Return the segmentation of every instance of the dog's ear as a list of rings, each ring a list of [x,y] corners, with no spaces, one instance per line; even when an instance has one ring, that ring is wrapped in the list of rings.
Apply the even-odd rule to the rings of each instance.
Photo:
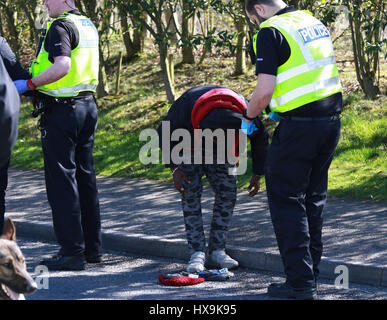
[[[9,240],[16,241],[16,229],[14,224],[10,218],[7,218],[4,223],[3,233],[2,234],[0,238]]]

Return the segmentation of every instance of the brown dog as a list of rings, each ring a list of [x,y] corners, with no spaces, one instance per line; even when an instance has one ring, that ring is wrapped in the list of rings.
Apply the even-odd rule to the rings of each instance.
[[[6,219],[3,234],[0,238],[0,300],[24,300],[24,294],[33,294],[37,289],[37,285],[26,270],[26,266],[24,258],[16,242],[16,233],[14,224],[10,219]]]

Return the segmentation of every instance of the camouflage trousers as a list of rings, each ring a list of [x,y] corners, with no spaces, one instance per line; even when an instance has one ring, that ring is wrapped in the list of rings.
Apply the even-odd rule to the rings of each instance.
[[[196,164],[182,164],[179,167],[187,176],[190,183],[184,183],[184,187],[186,192],[182,197],[182,205],[188,244],[191,254],[196,251],[206,251],[206,242],[203,225],[201,203],[201,198],[203,186],[201,177],[205,174],[215,194],[215,198],[213,210],[213,216],[211,225],[208,249],[211,252],[218,249],[225,249],[226,235],[231,219],[236,200],[236,175],[229,175],[229,169],[234,167],[228,164],[204,164],[200,165]]]

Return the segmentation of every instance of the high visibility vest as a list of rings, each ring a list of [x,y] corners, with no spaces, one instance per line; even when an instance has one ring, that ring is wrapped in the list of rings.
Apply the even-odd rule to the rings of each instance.
[[[277,29],[284,36],[288,43],[291,51],[289,59],[282,65],[278,67],[275,88],[270,105],[270,109],[274,112],[284,112],[292,110],[312,102],[325,98],[342,91],[338,70],[335,60],[333,46],[328,29],[308,12],[304,11],[295,11],[271,17],[260,25],[261,29],[271,27]],[[253,41],[255,54],[257,55],[256,40],[258,35],[255,35]]]
[[[67,19],[72,21],[76,27],[79,33],[79,45],[71,51],[71,67],[70,71],[67,75],[55,82],[38,87],[37,90],[47,95],[57,97],[68,97],[77,96],[80,92],[89,91],[96,92],[98,83],[99,63],[99,37],[98,32],[91,20],[87,17],[69,13],[64,13],[55,20],[48,23],[46,36],[53,22],[60,19]],[[53,65],[48,59],[49,53],[44,48],[46,38],[44,38],[40,51],[35,61],[31,63],[30,71],[33,77],[39,75]]]

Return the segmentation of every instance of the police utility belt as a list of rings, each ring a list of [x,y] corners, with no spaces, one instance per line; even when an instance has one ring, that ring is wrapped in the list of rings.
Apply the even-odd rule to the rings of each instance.
[[[74,105],[77,100],[87,99],[94,98],[94,96],[91,92],[90,94],[81,94],[77,96],[73,97],[55,97],[44,95],[41,98],[42,102],[47,105],[53,104],[52,105],[58,104],[73,105]]]
[[[42,94],[38,95],[38,100],[39,100],[38,104],[34,106],[34,109],[31,115],[34,118],[38,116],[43,113],[48,113],[52,111],[53,107],[60,105],[71,106],[75,110],[75,104],[77,100],[83,100],[94,99],[94,95],[91,92],[87,94],[81,94],[77,96],[73,97],[54,97]]]
[[[337,114],[335,114],[335,115],[323,117],[303,117],[285,116],[280,116],[280,119],[283,120],[302,121],[332,121],[337,120],[341,117]]]

